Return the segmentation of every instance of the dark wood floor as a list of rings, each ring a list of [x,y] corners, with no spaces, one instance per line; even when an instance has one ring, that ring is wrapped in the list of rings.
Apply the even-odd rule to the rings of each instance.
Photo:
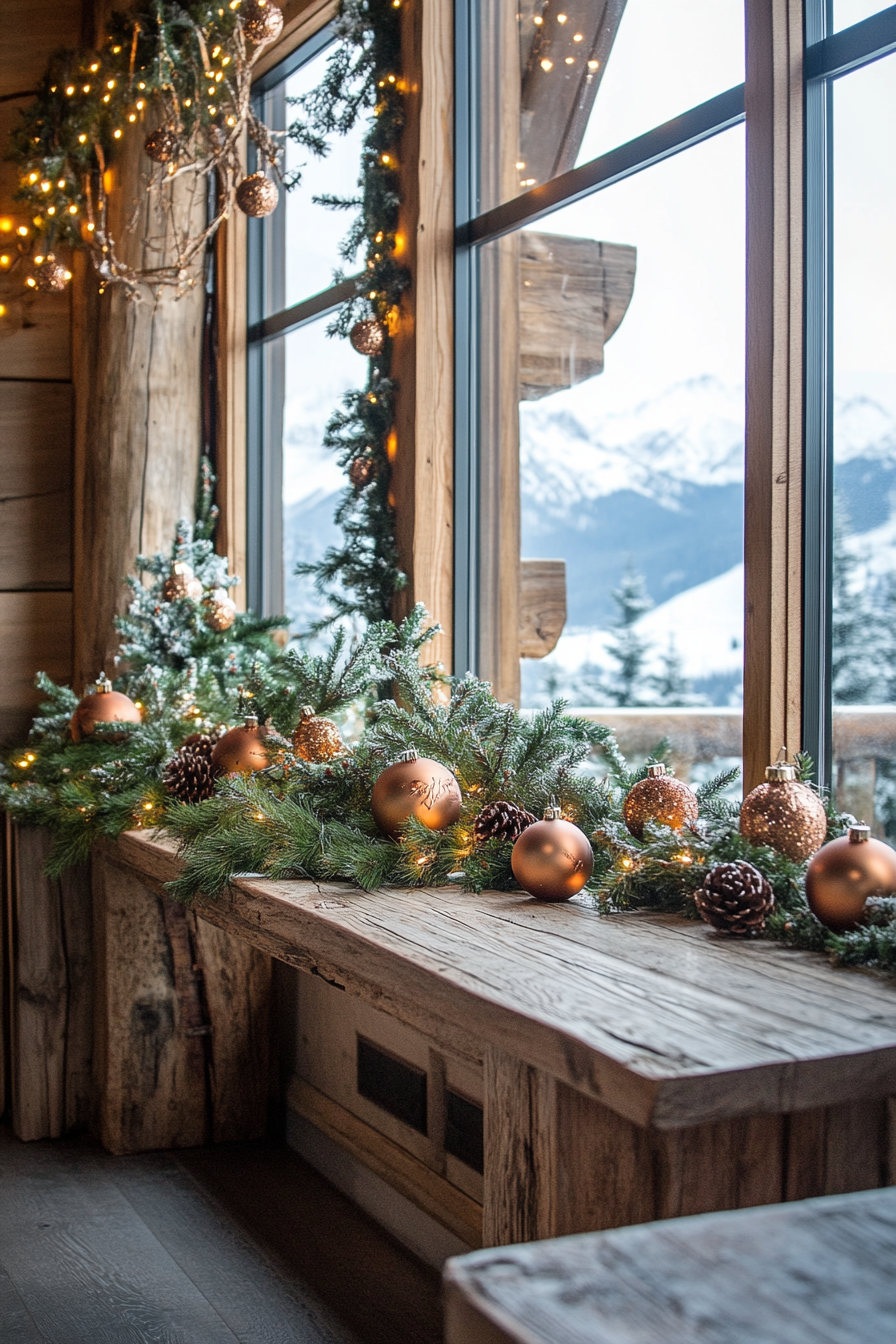
[[[0,1125],[0,1341],[4,1344],[257,1344],[438,1344],[441,1335],[438,1275],[409,1254],[296,1155],[275,1143],[224,1145],[210,1148],[115,1159],[87,1139],[22,1144]]]

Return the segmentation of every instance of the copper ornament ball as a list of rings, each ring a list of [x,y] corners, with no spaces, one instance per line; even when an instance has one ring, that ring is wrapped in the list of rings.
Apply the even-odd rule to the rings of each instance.
[[[144,150],[148,157],[157,163],[166,164],[176,159],[179,148],[179,141],[175,132],[168,127],[161,127],[151,133],[144,142]]]
[[[374,477],[374,466],[373,459],[368,456],[360,456],[352,460],[348,472],[350,482],[355,489],[363,489]]]
[[[206,626],[215,632],[219,633],[227,630],[234,624],[236,617],[236,607],[226,589],[221,588],[213,591],[203,602],[203,619]]]
[[[659,823],[675,830],[681,829],[686,823],[696,821],[700,808],[696,796],[688,786],[668,773],[664,764],[653,764],[648,767],[647,777],[639,781],[630,789],[623,803],[623,819],[628,830],[637,839],[642,839],[645,825],[649,822]]]
[[[308,763],[321,763],[346,754],[346,748],[338,728],[332,720],[315,714],[312,707],[307,705],[302,708],[300,721],[295,730],[293,737],[293,747],[297,756]]]
[[[70,720],[70,730],[73,741],[78,742],[93,734],[98,724],[115,723],[140,724],[142,720],[140,709],[127,695],[113,690],[103,674],[98,682],[98,690],[82,698]],[[128,737],[126,733],[116,734],[105,732],[102,739],[109,742],[121,741]]]
[[[394,839],[398,837],[401,828],[412,815],[431,830],[444,830],[459,820],[462,800],[459,784],[453,773],[439,762],[418,755],[417,751],[407,751],[381,773],[375,782],[371,798],[371,809],[376,823],[384,833]]]
[[[60,293],[64,291],[70,277],[69,273],[63,265],[57,261],[52,254],[47,256],[43,262],[35,268],[34,276],[36,287],[39,291],[46,293]]]
[[[263,173],[259,171],[243,179],[236,190],[235,197],[237,206],[248,216],[259,218],[271,214],[276,207],[279,199],[279,192],[275,183]]]
[[[349,335],[350,342],[355,350],[360,354],[374,359],[381,354],[385,346],[386,334],[386,328],[379,320],[372,318],[359,320],[351,329]]]
[[[809,786],[797,780],[795,767],[783,761],[766,768],[766,781],[752,790],[743,801],[740,813],[740,832],[750,843],[769,846],[796,862],[802,862],[823,844],[827,831],[827,819],[821,799]]]
[[[186,562],[175,562],[172,566],[171,571],[162,586],[162,596],[165,601],[172,602],[178,600],[189,599],[197,601],[202,597],[203,589],[201,581],[195,576],[191,567]]]
[[[211,754],[211,763],[214,770],[224,774],[251,773],[267,768],[271,762],[265,745],[263,733],[255,716],[248,715],[244,724],[229,730],[216,743]]]
[[[806,876],[806,893],[809,907],[822,924],[835,932],[844,932],[856,928],[869,897],[890,895],[896,892],[896,852],[888,845],[870,837],[870,829],[864,825],[850,826],[846,835],[823,845],[810,862]]]
[[[249,0],[243,9],[242,24],[244,35],[256,46],[276,40],[282,30],[284,22],[283,11],[269,0]]]
[[[577,826],[562,819],[560,808],[550,807],[545,810],[543,820],[527,826],[514,844],[511,856],[513,874],[520,886],[537,899],[555,902],[568,900],[582,889],[593,871],[593,852],[589,840]]]

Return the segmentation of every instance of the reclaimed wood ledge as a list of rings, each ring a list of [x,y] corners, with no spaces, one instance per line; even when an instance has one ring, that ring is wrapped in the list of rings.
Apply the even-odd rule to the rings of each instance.
[[[891,1273],[896,1244],[896,1190],[883,1190],[802,1201],[796,1204],[712,1214],[475,1253],[449,1261],[445,1270],[447,1344],[668,1344],[730,1344],[734,1341],[761,1340],[766,1344],[801,1344],[810,1339],[829,1344],[873,1344],[890,1337],[896,1315],[896,1284]]]
[[[666,1130],[741,1116],[779,1114],[896,1093],[896,986],[863,972],[832,970],[821,957],[769,942],[734,942],[696,923],[661,915],[602,916],[585,904],[541,905],[518,893],[465,894],[456,888],[361,891],[341,882],[273,881],[246,876],[217,899],[201,898],[194,907],[202,918],[274,957],[325,979],[415,1027],[444,1049],[477,1062],[495,1048],[548,1073],[638,1124]],[[107,859],[137,871],[148,884],[160,887],[180,871],[174,844],[150,831],[134,831],[105,848]]]

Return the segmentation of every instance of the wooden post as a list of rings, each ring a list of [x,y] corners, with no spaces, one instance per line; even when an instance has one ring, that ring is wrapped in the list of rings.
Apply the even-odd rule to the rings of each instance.
[[[78,690],[105,668],[110,671],[118,641],[113,620],[127,602],[122,579],[132,568],[135,555],[168,549],[177,520],[194,514],[201,435],[201,348],[204,290],[200,280],[179,299],[171,288],[156,295],[145,289],[138,300],[131,299],[116,285],[99,294],[100,283],[89,257],[80,255],[74,268],[74,376],[76,400],[74,597],[76,614],[75,627],[74,685]],[[143,254],[145,236],[164,229],[149,203],[139,210],[133,232],[129,232],[135,202],[144,196],[149,163],[142,151],[143,131],[130,135],[115,168],[110,204],[110,231],[126,260],[137,261]],[[200,229],[205,217],[204,191],[185,178],[174,209]]]
[[[123,1153],[259,1137],[265,1130],[267,1116],[268,1024],[271,975],[269,958],[210,925],[166,896],[163,889],[115,860],[113,853],[97,853],[94,858],[95,937],[97,950],[96,1063],[95,1078],[101,1142],[112,1152]]]
[[[747,4],[746,83],[748,218],[747,249],[747,370],[745,559],[744,788],[746,793],[764,778],[764,768],[784,743],[794,752],[801,742],[802,568],[803,184],[803,8],[801,0],[752,0]]]

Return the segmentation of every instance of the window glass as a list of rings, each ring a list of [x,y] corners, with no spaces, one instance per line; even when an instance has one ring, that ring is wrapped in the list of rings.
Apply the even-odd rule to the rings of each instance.
[[[483,578],[494,572],[488,553],[503,522],[494,500],[494,456],[518,450],[522,616],[521,704],[533,708],[559,695],[617,725],[623,747],[645,754],[668,730],[681,771],[692,773],[739,754],[743,650],[744,239],[744,132],[739,127],[549,216],[537,226],[482,248],[483,321],[488,322],[488,288],[501,290],[498,356],[485,331],[481,334],[484,476]],[[500,443],[492,409],[515,372],[519,405],[517,445]],[[705,718],[707,727],[697,755],[663,712],[674,707]],[[563,630],[550,653],[537,633],[559,629]]]
[[[888,57],[833,83],[833,238],[835,531],[833,554],[833,665],[835,782],[839,804],[892,841],[896,837],[896,321],[896,98],[896,57]]]
[[[301,185],[285,195],[285,306],[290,306],[332,285],[334,271],[342,269],[351,275],[357,268],[357,257],[343,259],[339,248],[354,215],[353,211],[337,212],[315,202],[320,196],[357,197],[362,141],[367,129],[366,119],[362,118],[348,134],[331,137],[328,155],[319,159],[289,139],[286,143],[286,167],[288,172],[301,168]],[[301,109],[289,102],[315,88],[322,80],[329,51],[324,51],[293,74],[285,84],[287,124],[301,115]]]
[[[526,0],[484,0],[480,8],[480,46],[495,53],[495,61],[483,62],[480,114],[483,128],[479,210],[484,210],[622,144],[744,80],[744,0],[690,0],[684,5],[665,0]]]
[[[833,31],[839,31],[871,16],[889,7],[889,0],[833,0]]]
[[[317,319],[283,337],[285,351],[282,500],[285,609],[293,634],[303,634],[327,609],[311,578],[295,574],[298,563],[319,560],[327,548],[341,541],[342,535],[333,518],[346,482],[344,470],[339,466],[337,454],[323,445],[326,425],[347,389],[363,385],[367,374],[367,360],[355,352],[348,341],[326,337],[327,319]]]

